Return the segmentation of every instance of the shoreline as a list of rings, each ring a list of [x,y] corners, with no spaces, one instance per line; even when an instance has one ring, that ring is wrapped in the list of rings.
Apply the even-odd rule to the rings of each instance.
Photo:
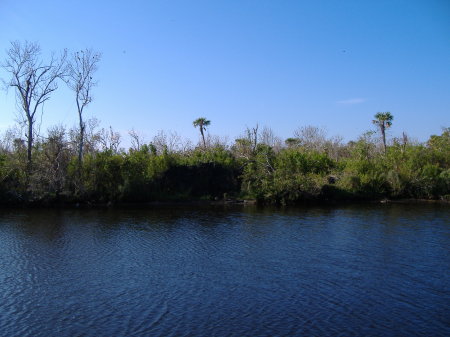
[[[42,202],[8,203],[0,204],[0,209],[15,208],[22,208],[45,209],[51,208],[72,209],[109,209],[132,208],[139,208],[161,206],[165,207],[170,206],[240,206],[245,207],[249,206],[265,208],[275,207],[292,208],[303,206],[343,206],[371,204],[421,204],[450,205],[450,200],[440,199],[419,199],[406,198],[402,199],[378,199],[370,200],[366,199],[344,200],[306,200],[299,202],[286,204],[268,203],[261,203],[254,199],[238,199],[216,200],[185,200],[138,202]]]

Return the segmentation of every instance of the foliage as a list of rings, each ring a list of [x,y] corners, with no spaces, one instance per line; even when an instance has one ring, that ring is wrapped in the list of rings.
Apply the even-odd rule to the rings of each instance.
[[[7,203],[71,201],[84,202],[139,202],[196,199],[253,198],[264,203],[286,204],[312,200],[325,200],[395,198],[447,198],[450,194],[450,129],[444,129],[442,135],[433,135],[425,144],[415,144],[396,142],[387,147],[386,153],[379,148],[371,132],[363,134],[358,140],[339,147],[340,156],[331,155],[329,151],[313,146],[303,146],[295,141],[275,151],[272,146],[249,137],[239,138],[232,147],[220,144],[181,151],[169,151],[165,145],[160,152],[151,144],[142,144],[126,152],[110,145],[110,133],[87,133],[87,144],[96,142],[102,146],[90,146],[79,167],[77,144],[66,138],[67,133],[62,126],[50,129],[46,138],[39,139],[33,149],[35,156],[33,171],[29,175],[27,169],[27,148],[21,139],[0,142],[7,145],[0,147],[0,203]]]
[[[243,198],[254,198],[261,202],[283,204],[314,200],[405,198],[450,199],[450,128],[444,128],[441,135],[432,135],[426,143],[411,143],[406,135],[389,143],[385,131],[392,126],[393,116],[390,112],[378,112],[373,121],[381,135],[381,142],[376,139],[374,131],[366,132],[355,141],[343,144],[340,137],[328,137],[325,130],[312,126],[299,127],[284,143],[269,128],[247,127],[243,134],[232,144],[205,133],[211,121],[202,116],[193,121],[193,126],[200,131],[201,144],[194,148],[189,140],[183,143],[177,133],[160,131],[148,145],[139,133],[133,130],[129,133],[132,138],[132,148],[127,151],[120,148],[121,135],[110,127],[99,129],[99,122],[94,118],[84,121],[83,110],[93,101],[92,90],[97,83],[93,78],[101,55],[89,49],[67,55],[65,50],[60,56],[42,60],[40,46],[36,43],[14,41],[7,51],[3,67],[9,77],[4,84],[14,90],[23,130],[8,130],[0,142],[0,203],[108,202],[144,202],[161,200]],[[45,103],[57,89],[60,78],[64,80],[75,95],[79,124],[67,132],[63,126],[51,128],[45,136],[41,135],[37,122]]]

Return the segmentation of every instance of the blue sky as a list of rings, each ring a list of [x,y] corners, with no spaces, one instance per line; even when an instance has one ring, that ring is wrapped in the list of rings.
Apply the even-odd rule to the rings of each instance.
[[[231,140],[243,132],[246,126],[267,125],[282,138],[290,137],[297,127],[312,125],[326,128],[330,135],[340,135],[349,140],[372,128],[371,121],[376,112],[389,111],[395,116],[390,136],[398,136],[403,131],[420,140],[441,132],[441,127],[450,127],[450,0],[330,1],[266,1],[262,0],[220,1],[61,1],[1,0],[0,5],[0,61],[4,59],[10,40],[38,41],[45,57],[64,48],[75,50],[91,47],[103,54],[96,77],[100,83],[94,93],[95,100],[87,109],[87,116],[96,116],[104,127],[111,126],[125,135],[132,128],[146,135],[148,141],[160,130],[173,130],[196,141],[199,133],[191,126],[194,119],[203,116],[211,120],[210,134],[229,135]],[[71,93],[62,85],[44,108],[43,127],[60,123],[71,126],[76,123],[76,107]],[[11,89],[8,94],[0,91],[0,130],[14,124],[15,98]],[[8,76],[0,69],[0,78]]]

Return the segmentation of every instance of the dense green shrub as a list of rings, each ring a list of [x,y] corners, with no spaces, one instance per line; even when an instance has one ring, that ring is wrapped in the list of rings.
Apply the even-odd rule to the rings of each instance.
[[[35,142],[32,167],[27,162],[25,149],[21,141],[15,141],[13,148],[0,149],[0,203],[61,200],[95,202],[140,202],[170,200],[240,198],[253,198],[265,203],[287,204],[311,200],[375,199],[380,198],[425,198],[429,199],[450,198],[450,133],[448,128],[439,136],[432,136],[425,144],[412,144],[405,142],[395,141],[384,150],[374,139],[371,133],[367,133],[354,142],[339,146],[339,155],[332,151],[318,150],[295,143],[276,148],[249,138],[237,139],[236,144],[229,148],[223,145],[195,148],[180,152],[158,151],[150,144],[126,152],[108,147],[93,149],[86,153],[81,164],[78,160],[75,146],[65,139],[64,130],[56,129],[44,141]],[[332,159],[328,153],[334,153]]]
[[[85,156],[82,167],[82,177],[84,192],[84,197],[94,200],[103,202],[108,201],[115,201],[119,199],[123,191],[124,180],[122,174],[122,168],[124,161],[123,155],[115,154],[111,150],[106,150],[95,154]]]

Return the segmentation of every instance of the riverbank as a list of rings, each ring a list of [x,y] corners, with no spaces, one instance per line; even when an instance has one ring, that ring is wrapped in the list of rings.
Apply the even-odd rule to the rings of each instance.
[[[167,202],[196,202],[200,201],[239,202],[243,200],[256,200],[258,204],[291,205],[307,203],[349,203],[388,200],[450,200],[450,131],[445,131],[442,136],[432,136],[427,144],[395,144],[381,151],[376,144],[363,139],[337,147],[334,152],[327,147],[320,149],[306,147],[300,144],[276,148],[263,143],[256,143],[251,148],[247,142],[237,140],[235,145],[229,146],[219,144],[205,148],[198,147],[180,152],[158,151],[152,146],[144,146],[139,150],[120,151],[98,150],[86,154],[81,162],[69,151],[52,159],[45,146],[36,150],[36,159],[31,165],[25,161],[22,152],[12,151],[0,153],[0,204],[49,205],[64,203],[75,204],[101,204]]]
[[[431,204],[450,205],[450,199],[405,199],[384,199],[363,199],[341,200],[317,199],[285,204],[277,203],[270,203],[253,199],[237,199],[215,200],[196,199],[186,200],[164,200],[144,202],[92,202],[86,201],[82,202],[78,201],[48,201],[13,202],[0,204],[0,208],[4,209],[12,207],[15,208],[66,208],[79,209],[112,208],[134,208],[182,206],[197,206],[201,207],[206,206],[254,206],[262,208],[267,207],[285,207],[310,206],[346,206],[366,204]]]

